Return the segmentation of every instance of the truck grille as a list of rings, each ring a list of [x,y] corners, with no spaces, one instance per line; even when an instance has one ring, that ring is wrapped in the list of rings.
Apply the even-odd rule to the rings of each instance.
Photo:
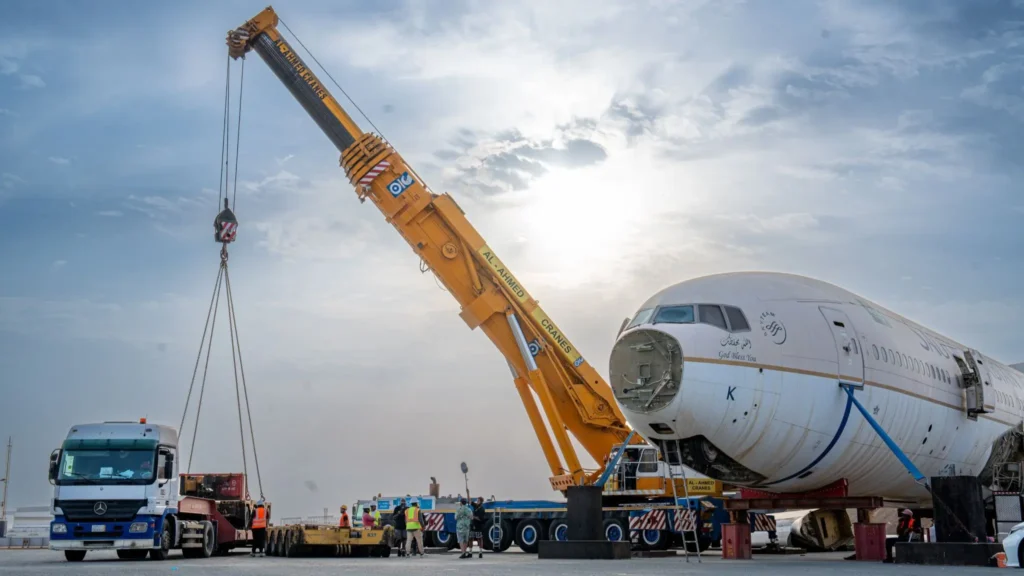
[[[111,500],[91,499],[89,500],[55,500],[54,505],[62,510],[68,520],[77,522],[104,521],[108,522],[132,520],[140,508],[146,506],[147,500]],[[97,514],[97,509],[103,512]],[[100,502],[104,506],[97,506]]]

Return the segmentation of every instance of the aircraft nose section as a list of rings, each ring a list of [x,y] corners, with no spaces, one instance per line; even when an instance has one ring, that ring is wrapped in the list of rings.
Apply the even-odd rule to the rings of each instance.
[[[615,397],[625,410],[641,413],[655,412],[668,406],[678,394],[682,385],[683,354],[682,347],[676,338],[662,331],[651,329],[639,329],[622,335],[614,346],[610,358],[609,376]]]

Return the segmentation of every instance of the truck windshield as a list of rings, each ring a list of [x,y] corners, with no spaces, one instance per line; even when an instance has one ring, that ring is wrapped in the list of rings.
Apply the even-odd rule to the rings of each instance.
[[[64,485],[83,484],[151,484],[155,479],[156,453],[155,449],[65,449],[62,455],[57,482]]]

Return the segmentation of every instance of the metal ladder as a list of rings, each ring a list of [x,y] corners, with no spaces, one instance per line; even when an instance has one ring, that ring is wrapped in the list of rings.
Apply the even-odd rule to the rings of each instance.
[[[502,523],[501,511],[496,500],[492,500],[494,507],[492,511],[492,526],[484,536],[492,546],[492,553],[500,550],[501,543],[504,539],[504,531]],[[491,534],[497,527],[498,537],[498,541],[496,542],[492,539]]]
[[[675,461],[679,464],[685,497],[687,502],[686,515],[691,513],[685,467],[682,463],[681,450],[678,439],[672,442],[665,442],[665,459],[668,470],[669,480],[672,486],[673,498],[673,522],[679,521],[681,512],[673,469],[671,454],[675,453]],[[699,509],[691,511],[694,515],[693,530],[681,530],[684,553],[688,563],[690,559],[690,553],[687,546],[687,533],[691,533],[695,546],[698,563],[702,563],[698,527]]]

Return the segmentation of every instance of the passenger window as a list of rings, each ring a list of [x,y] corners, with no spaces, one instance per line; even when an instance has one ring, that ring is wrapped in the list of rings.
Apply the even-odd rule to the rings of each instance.
[[[894,352],[890,349],[888,349],[888,353],[891,360],[891,364],[896,365],[896,357]]]
[[[659,308],[654,319],[654,323],[694,323],[694,313],[693,306],[689,305],[671,306]]]
[[[854,354],[859,354],[859,350],[857,342],[855,339],[851,339],[852,350]]]
[[[625,328],[628,329],[644,323],[648,322],[653,314],[654,310],[653,308],[649,309],[644,309],[639,311],[634,318]]]
[[[929,372],[931,377],[934,378],[935,378],[935,367],[929,364]]]
[[[724,330],[728,330],[725,319],[720,306],[714,305],[699,305],[699,315],[700,323],[709,324],[720,328]]]
[[[902,368],[904,365],[902,358],[902,354],[901,353],[897,353],[897,365]]]
[[[872,345],[874,356],[875,357],[877,361],[880,357],[879,351],[877,345]]]
[[[883,361],[887,363],[889,362],[888,355],[886,350],[883,346],[881,349]]]
[[[727,314],[730,327],[732,332],[742,332],[751,330],[747,322],[743,313],[739,308],[731,306],[726,306],[725,309]]]

